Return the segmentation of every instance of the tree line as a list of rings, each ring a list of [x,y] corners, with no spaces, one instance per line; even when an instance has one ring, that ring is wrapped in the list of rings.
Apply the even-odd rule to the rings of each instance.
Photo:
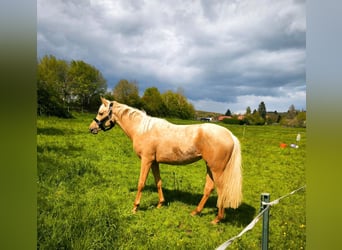
[[[69,62],[65,60],[58,59],[52,55],[47,55],[37,61],[37,115],[49,115],[68,118],[72,116],[71,111],[88,112],[96,112],[100,104],[100,96],[123,103],[136,108],[145,110],[150,116],[171,117],[186,119],[194,118],[195,114],[194,107],[187,99],[180,88],[176,92],[169,90],[164,93],[160,93],[157,87],[151,87],[146,89],[142,97],[140,97],[139,92],[138,83],[134,81],[130,81],[123,79],[118,82],[112,91],[107,92],[107,82],[100,71],[93,66],[81,60],[73,60]]]
[[[117,101],[139,109],[142,109],[146,111],[146,113],[152,116],[163,117],[171,117],[185,119],[193,119],[195,115],[195,111],[194,107],[187,99],[180,88],[176,92],[169,90],[161,94],[157,87],[150,87],[145,89],[144,93],[142,97],[139,96],[139,91],[137,83],[133,81],[122,79],[116,85],[113,90],[113,99]]]
[[[100,96],[123,103],[136,108],[145,110],[148,115],[160,117],[169,117],[185,119],[194,119],[196,115],[194,107],[187,99],[180,88],[176,92],[169,90],[161,94],[157,87],[150,87],[145,90],[142,96],[139,95],[139,88],[137,82],[124,79],[119,80],[112,90],[108,91],[107,86],[107,82],[100,71],[93,66],[81,60],[75,60],[69,61],[58,59],[52,55],[47,55],[37,61],[37,115],[49,115],[68,118],[72,116],[72,111],[83,112],[96,112],[100,104]],[[257,108],[252,111],[248,106],[244,115],[232,114],[229,108],[224,115],[232,117],[222,122],[233,124],[239,124],[260,125],[277,123],[282,125],[293,126],[305,126],[306,118],[306,112],[296,110],[292,104],[287,113],[267,112],[265,103],[261,102]]]
[[[38,60],[37,71],[37,94],[38,100],[37,111],[38,115],[52,115],[60,117],[71,117],[71,110],[78,110],[82,111],[87,110],[92,110],[94,106],[98,104],[96,100],[101,95],[105,94],[107,87],[106,81],[99,70],[83,61],[79,61],[73,60],[70,62],[58,59],[55,56],[49,55]]]
[[[227,118],[223,119],[223,122],[229,124],[237,124],[244,125],[242,124],[253,125],[278,124],[286,126],[297,127],[306,127],[306,111],[302,111],[296,110],[295,106],[292,104],[289,108],[287,112],[283,112],[279,113],[277,111],[267,112],[265,103],[263,101],[259,104],[258,109],[254,109],[252,113],[250,106],[246,107],[246,112],[242,115],[232,114],[229,108],[224,115],[231,117],[232,118]]]

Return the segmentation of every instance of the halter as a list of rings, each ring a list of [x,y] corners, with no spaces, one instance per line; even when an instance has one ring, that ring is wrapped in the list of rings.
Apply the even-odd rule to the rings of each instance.
[[[105,131],[109,130],[114,127],[115,123],[111,120],[112,113],[112,109],[113,103],[111,102],[109,106],[109,110],[108,115],[100,120],[97,120],[96,117],[93,119],[101,129],[101,130]],[[108,119],[110,121],[110,125],[109,127],[105,127],[105,123],[107,122]]]

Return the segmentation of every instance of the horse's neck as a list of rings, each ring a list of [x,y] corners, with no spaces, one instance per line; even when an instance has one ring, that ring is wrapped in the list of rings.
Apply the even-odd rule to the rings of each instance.
[[[128,117],[123,117],[119,120],[117,120],[117,122],[120,126],[121,128],[129,138],[133,141],[134,135],[137,133],[138,129],[137,124],[129,119]]]
[[[118,123],[121,128],[132,141],[135,135],[138,131],[142,117],[135,117],[134,119],[128,115],[126,114],[123,115],[119,117],[117,116],[116,122]]]

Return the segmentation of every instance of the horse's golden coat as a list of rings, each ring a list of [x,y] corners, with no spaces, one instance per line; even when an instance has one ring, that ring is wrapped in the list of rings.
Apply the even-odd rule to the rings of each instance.
[[[224,216],[224,208],[228,207],[237,208],[241,202],[242,198],[242,184],[241,153],[240,144],[238,140],[230,131],[223,127],[218,125],[208,123],[191,125],[177,125],[170,123],[163,119],[151,117],[144,112],[114,101],[112,107],[111,117],[103,124],[107,126],[109,121],[119,124],[126,134],[133,141],[133,147],[136,153],[141,160],[141,170],[139,179],[137,196],[134,202],[133,212],[136,212],[140,202],[142,189],[144,188],[145,182],[151,167],[158,190],[159,199],[158,208],[165,202],[163,194],[159,168],[159,163],[173,164],[178,165],[191,163],[202,159],[206,162],[207,168],[207,174],[203,197],[197,207],[192,213],[194,215],[200,213],[204,206],[212,190],[216,187],[218,195],[217,205],[219,210],[216,218],[213,223],[219,222]],[[102,103],[96,118],[99,122],[108,116],[110,112],[108,107],[111,102],[101,97]],[[92,133],[97,133],[100,129],[97,123],[93,121],[89,128]]]

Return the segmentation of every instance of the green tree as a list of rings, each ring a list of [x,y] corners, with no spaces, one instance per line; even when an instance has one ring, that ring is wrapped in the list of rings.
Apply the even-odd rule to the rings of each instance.
[[[243,122],[244,123],[250,125],[264,125],[265,123],[265,121],[261,116],[260,114],[255,108],[252,113],[246,114],[244,119]]]
[[[258,111],[256,112],[252,112],[254,113],[250,116],[248,122],[249,120],[249,124],[254,125],[264,125],[265,123],[265,121]]]
[[[107,85],[105,80],[100,71],[93,66],[82,61],[76,61],[71,61],[68,73],[68,79],[71,85],[73,98],[76,100],[76,103],[81,109],[83,112],[83,109],[92,110],[92,100],[99,99],[98,97],[106,92]]]
[[[280,124],[285,126],[296,127],[306,127],[306,112],[304,111],[299,112],[299,111],[294,108],[296,107],[292,104],[289,108],[288,112],[287,112],[286,116],[282,117],[281,121],[280,119]]]
[[[248,106],[246,109],[246,115],[250,115],[251,113],[251,108]]]
[[[104,93],[102,97],[103,97],[108,100],[114,100],[114,97],[112,92],[108,92]]]
[[[263,101],[259,104],[258,111],[259,115],[263,118],[262,119],[266,120],[266,112],[267,114],[265,103]]]
[[[298,126],[302,127],[306,127],[306,111],[300,111],[302,112],[298,112],[297,117],[298,122]]]
[[[45,56],[37,62],[37,81],[38,103],[38,114],[54,115],[63,117],[67,117],[71,116],[69,110],[72,108],[92,110],[97,110],[99,102],[99,96],[105,93],[107,87],[106,82],[101,73],[101,72],[94,67],[82,61],[71,61],[71,63],[64,60],[60,60],[50,54],[49,56]]]
[[[297,112],[294,105],[292,105],[294,104],[290,105],[289,110],[288,108],[287,118],[290,119],[294,119],[296,117],[297,113]]]
[[[167,110],[167,116],[171,117],[175,117],[185,119],[192,119],[195,115],[195,110],[192,104],[188,102],[186,98],[182,93],[179,92],[175,93],[170,90],[168,91],[167,91],[161,95]]]
[[[37,113],[40,115],[55,115],[61,117],[71,117],[71,114],[69,112],[70,88],[68,81],[67,70],[68,72],[68,63],[63,60],[58,60],[55,56],[49,55],[38,60],[37,65]]]
[[[166,108],[158,88],[154,87],[151,87],[146,89],[142,98],[141,97],[142,102],[142,106],[143,108],[149,115],[154,116],[165,116],[166,114]]]
[[[179,116],[178,111],[179,108],[178,103],[178,99],[174,92],[170,90],[168,90],[161,95],[163,101],[166,107],[168,117],[177,117]]]
[[[267,124],[270,124],[279,123],[279,122],[281,118],[281,116],[277,113],[279,112],[275,111],[273,112],[269,112],[268,111],[266,120]]]
[[[225,114],[225,116],[231,116],[232,115],[230,109],[228,109]]]
[[[118,101],[118,102],[137,108],[141,108],[142,105],[141,100],[139,94],[138,84],[135,82],[129,82],[129,81],[125,79],[121,79],[114,88],[113,90],[113,94],[114,100]]]

